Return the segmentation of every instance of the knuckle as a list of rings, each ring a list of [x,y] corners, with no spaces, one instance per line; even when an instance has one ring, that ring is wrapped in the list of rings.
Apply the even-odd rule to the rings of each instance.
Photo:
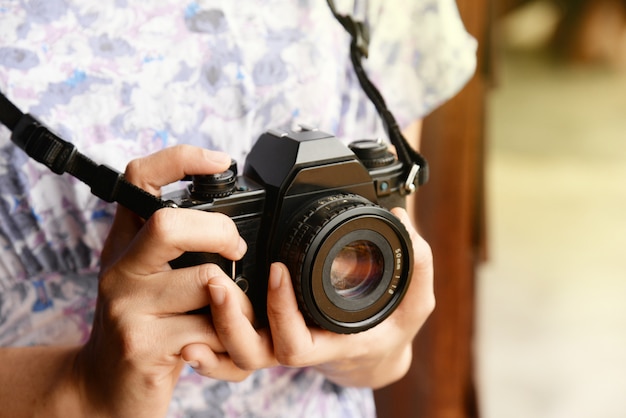
[[[115,346],[121,358],[130,361],[134,361],[154,356],[158,349],[153,341],[158,340],[156,330],[145,321],[147,317],[139,312],[137,305],[141,305],[142,293],[141,289],[134,285],[134,280],[119,269],[110,268],[101,272],[99,279],[98,296],[93,324],[93,328],[102,336],[106,334],[107,342],[111,347]]]
[[[428,292],[421,295],[419,301],[411,311],[413,311],[410,314],[413,318],[414,323],[417,324],[423,325],[435,309],[436,305],[436,300],[433,292]]]
[[[236,226],[234,222],[231,218],[224,214],[220,213],[215,213],[218,224],[219,227],[224,236],[232,236],[238,233]]]
[[[122,357],[129,359],[145,357],[146,353],[150,344],[146,344],[146,339],[143,332],[133,332],[134,328],[125,324],[120,324],[119,328],[119,332],[122,338]]]
[[[94,321],[94,327],[103,328],[108,336],[109,342],[118,346],[122,357],[128,359],[139,358],[146,355],[150,350],[151,345],[150,340],[144,332],[140,332],[137,328],[137,323],[130,314],[132,310],[132,305],[128,298],[118,297],[114,298],[100,297],[98,300],[98,307]]]
[[[132,306],[128,298],[124,297],[124,292],[120,292],[116,289],[110,286],[107,288],[101,285],[97,303],[98,307],[98,312],[103,321],[107,324],[117,324],[122,323],[127,316]]]
[[[217,213],[213,213],[214,217],[215,229],[220,232],[216,236],[219,240],[217,252],[227,251],[236,248],[237,246],[239,234],[238,230],[233,220],[225,214]]]
[[[168,237],[172,236],[174,232],[178,230],[178,219],[179,217],[178,210],[170,208],[164,208],[155,212],[148,220],[145,225],[145,227],[149,235],[153,237]]]
[[[112,289],[113,283],[116,276],[114,269],[110,267],[106,268],[103,267],[99,274],[98,281],[98,297],[101,298],[108,294]]]
[[[141,157],[130,161],[127,165],[125,171],[125,178],[132,183],[137,185],[143,171],[144,161]]]
[[[420,305],[420,316],[424,318],[424,320],[430,316],[435,309],[436,305],[436,298],[432,292],[424,296],[424,299]]]
[[[121,283],[120,277],[124,276],[116,269],[114,268],[109,268],[100,273],[98,284],[98,302],[102,308],[115,314],[114,316],[122,316],[121,313],[125,311],[127,307],[126,297],[130,292],[128,291],[129,285],[128,281]]]
[[[217,264],[211,263],[204,263],[206,264],[201,264],[196,267],[196,271],[195,278],[199,287],[199,288],[203,288],[213,279],[221,278],[225,276],[225,274],[221,268]]]
[[[119,351],[120,356],[124,359],[131,361],[154,357],[160,348],[153,342],[159,339],[155,328],[148,325],[142,317],[134,314],[133,305],[129,299],[118,299],[110,302],[105,310],[100,313],[108,338],[108,344],[117,346]]]
[[[417,234],[415,234],[412,238],[414,249],[415,259],[414,264],[417,266],[427,266],[432,265],[433,261],[433,255],[432,248],[424,238]]]
[[[425,305],[425,309],[427,310],[428,314],[432,313],[435,310],[436,306],[436,298],[434,292],[430,292],[428,296]]]

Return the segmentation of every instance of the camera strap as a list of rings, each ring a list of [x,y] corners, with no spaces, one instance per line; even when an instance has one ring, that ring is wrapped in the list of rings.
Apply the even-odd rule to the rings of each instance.
[[[110,167],[97,164],[83,154],[79,153],[74,145],[62,139],[29,114],[24,114],[0,92],[0,122],[12,131],[11,140],[30,157],[44,165],[57,174],[69,173],[91,187],[91,192],[96,196],[108,202],[118,202],[145,219],[149,218],[155,211],[168,205],[168,203],[127,181],[121,173]]]
[[[351,60],[360,85],[379,113],[391,144],[395,147],[398,158],[405,166],[405,183],[404,188],[406,193],[410,193],[428,181],[428,165],[426,160],[423,156],[413,149],[404,137],[393,115],[388,108],[382,95],[368,77],[361,60],[368,57],[369,41],[369,32],[366,22],[355,20],[351,15],[339,14],[333,0],[326,0],[334,16],[351,36],[350,53]]]

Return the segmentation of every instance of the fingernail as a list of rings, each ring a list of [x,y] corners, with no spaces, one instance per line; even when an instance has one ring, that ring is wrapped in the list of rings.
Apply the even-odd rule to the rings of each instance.
[[[280,266],[276,265],[272,265],[270,270],[270,274],[269,283],[268,285],[271,290],[276,290],[280,288],[282,280],[283,272],[282,268]]]
[[[222,286],[217,285],[213,285],[209,284],[209,290],[212,304],[217,306],[223,304],[226,296],[226,289]]]
[[[191,360],[189,361],[185,361],[186,363],[187,364],[194,369],[198,369],[200,366],[199,362],[196,360]]]

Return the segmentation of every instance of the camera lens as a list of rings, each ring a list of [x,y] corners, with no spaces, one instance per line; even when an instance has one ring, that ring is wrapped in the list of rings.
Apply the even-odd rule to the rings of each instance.
[[[412,256],[410,239],[406,230],[399,220],[387,210],[372,203],[358,195],[339,194],[320,198],[307,205],[290,220],[285,238],[282,242],[280,256],[290,270],[301,310],[309,321],[331,331],[341,333],[355,333],[371,328],[389,316],[401,300],[409,284],[412,266]]]
[[[330,272],[330,282],[335,291],[340,297],[351,300],[358,299],[368,295],[374,289],[379,285],[383,278],[384,270],[384,260],[381,251],[372,241],[358,240],[352,242],[340,249],[338,253],[332,261]]]

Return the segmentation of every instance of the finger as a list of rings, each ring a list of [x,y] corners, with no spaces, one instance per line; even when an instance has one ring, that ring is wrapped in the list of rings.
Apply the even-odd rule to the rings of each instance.
[[[251,370],[244,370],[238,367],[232,360],[228,354],[218,353],[212,350],[211,347],[203,344],[191,344],[184,347],[181,351],[181,358],[195,370],[198,374],[215,379],[233,382],[239,382],[245,379],[251,374]]]
[[[200,310],[205,311],[209,316],[208,306],[211,302],[209,291],[209,283],[218,282],[222,286],[228,287],[230,292],[236,297],[243,313],[250,322],[254,322],[254,311],[249,299],[241,290],[234,281],[225,274],[220,267],[214,264],[207,263],[200,265],[154,273],[149,276],[137,275],[125,276],[123,280],[119,279],[120,275],[116,268],[110,269],[100,276],[100,292],[110,300],[114,301],[125,309],[140,309],[143,314],[165,317],[192,312]]]
[[[304,318],[298,307],[297,301],[288,270],[282,263],[275,263],[271,265],[268,286],[267,312],[274,346],[274,353],[280,364],[297,367],[301,367],[321,363],[326,355],[330,357],[330,353],[325,354],[320,351],[326,331],[313,329],[308,327]]]
[[[212,351],[224,353],[226,349],[216,332],[210,316],[201,314],[193,315],[182,314],[159,319],[159,325],[167,339],[167,344],[171,353],[178,353],[181,347],[194,343],[207,345]]]
[[[415,244],[414,247],[416,259],[417,257],[416,263],[420,265],[430,265],[432,260],[432,253],[429,245],[417,231],[412,222],[411,218],[405,209],[401,208],[393,208],[391,211],[403,224],[407,230],[412,240]]]
[[[117,207],[110,231],[106,238],[101,255],[101,264],[106,267],[115,262],[124,252],[129,244],[143,225],[144,221],[128,209],[120,205]]]
[[[188,174],[209,174],[224,171],[230,163],[230,159],[226,154],[190,146],[182,145],[165,149],[149,156],[131,161],[127,167],[125,175],[127,180],[155,195],[160,195],[160,187],[182,178]],[[143,223],[141,219],[129,210],[121,206],[118,206],[112,228],[112,232],[107,238],[107,244],[104,248],[103,261],[105,265],[116,260],[126,246],[132,239]],[[168,167],[164,171],[163,167]]]
[[[178,315],[155,318],[148,316],[134,318],[133,322],[126,321],[118,330],[120,333],[119,337],[123,344],[124,356],[128,358],[145,359],[162,357],[165,352],[170,356],[176,356],[180,353],[181,347],[191,344],[204,344],[216,352],[224,352],[225,349],[213,327],[209,317],[200,315]]]
[[[211,309],[214,326],[217,334],[224,345],[230,357],[239,368],[246,370],[253,370],[278,365],[273,354],[271,338],[266,329],[256,330],[250,318],[246,313],[246,304],[252,305],[249,301],[242,306],[242,300],[236,295],[242,291],[233,288],[222,280],[212,280],[209,286],[209,290],[211,298]]]
[[[188,145],[178,145],[173,147],[167,148],[145,157],[133,160],[127,165],[125,176],[127,180],[153,194],[159,194],[161,187],[183,178],[187,175],[200,174],[212,174],[221,172],[229,168],[231,160],[227,154]]]
[[[232,298],[236,299],[235,303],[239,306],[241,312],[251,324],[254,320],[254,311],[250,301],[233,280],[226,275],[219,267],[213,264],[206,264],[152,275],[144,290],[149,294],[154,295],[152,299],[155,309],[162,312],[166,310],[173,314],[177,313],[194,311],[206,307],[212,303],[211,286],[219,286],[225,288]],[[166,289],[160,292],[151,292],[151,287]]]
[[[163,208],[154,213],[134,239],[120,262],[129,269],[138,274],[149,274],[162,270],[167,263],[186,252],[197,252],[216,253],[230,260],[240,260],[247,250],[246,242],[241,238],[234,222],[225,214],[178,208]]]
[[[372,352],[389,353],[398,345],[405,346],[406,341],[411,339],[424,322],[434,306],[432,260],[430,248],[414,229],[405,210],[393,210],[406,226],[412,239],[414,256],[414,265],[411,283],[403,300],[391,316],[375,327],[360,333],[343,335],[312,327],[307,327],[298,309],[293,287],[288,271],[284,265],[277,263],[271,266],[268,290],[268,314],[274,347],[275,355],[280,364],[293,367],[328,365],[328,373],[334,373],[333,368],[335,364],[340,364],[340,368],[363,368],[359,363],[368,358],[380,359],[380,355],[372,356]]]
[[[416,334],[435,307],[433,260],[432,250],[429,245],[417,232],[413,226],[409,216],[405,210],[396,208],[391,211],[400,219],[407,229],[410,235],[413,247],[414,261],[411,282],[403,300],[394,313],[388,319],[390,322],[395,321],[399,321],[399,327],[405,328],[410,326]]]
[[[381,327],[385,322],[365,332],[353,334],[339,334],[315,327],[308,327],[298,308],[291,280],[287,268],[278,262],[271,266],[268,295],[268,314],[274,347],[274,352],[278,362],[283,365],[290,367],[304,367],[325,364],[331,364],[339,359],[361,358],[364,353],[372,349],[376,344],[380,345],[394,338],[397,330],[391,329],[384,331]],[[380,338],[372,338],[375,333]]]

